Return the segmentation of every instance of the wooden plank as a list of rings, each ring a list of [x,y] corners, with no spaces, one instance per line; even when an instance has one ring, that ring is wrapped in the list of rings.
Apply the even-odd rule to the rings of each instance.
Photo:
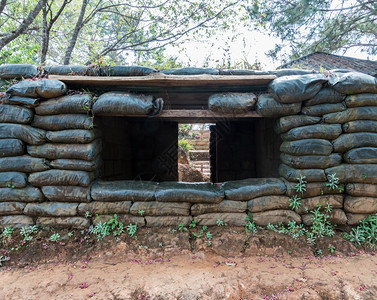
[[[48,79],[56,79],[64,82],[68,84],[78,84],[86,86],[136,86],[176,87],[203,86],[211,86],[258,85],[258,86],[267,85],[277,77],[274,75],[206,75],[208,74],[200,75],[166,75],[159,73],[154,75],[144,76],[116,77],[117,76],[80,76],[58,75],[50,75]]]

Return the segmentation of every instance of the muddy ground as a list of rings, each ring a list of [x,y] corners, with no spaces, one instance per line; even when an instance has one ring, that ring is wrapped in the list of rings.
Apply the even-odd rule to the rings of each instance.
[[[109,236],[99,241],[77,231],[62,231],[59,243],[47,241],[52,232],[43,232],[17,251],[10,251],[10,261],[3,264],[0,274],[0,299],[183,299],[362,299],[377,299],[377,257],[373,251],[358,248],[343,239],[340,232],[333,238],[320,239],[315,247],[308,246],[304,239],[296,239],[266,230],[261,230],[256,234],[245,234],[244,228],[227,227],[208,228],[213,236],[209,245],[207,236],[196,238],[188,232],[173,231],[167,228],[138,230],[137,239],[132,239],[125,233],[120,238]],[[16,238],[3,247],[3,251],[9,250],[20,242]],[[199,236],[199,230],[190,230]]]

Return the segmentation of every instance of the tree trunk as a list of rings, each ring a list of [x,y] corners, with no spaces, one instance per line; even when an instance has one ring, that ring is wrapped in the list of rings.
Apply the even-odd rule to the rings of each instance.
[[[75,27],[74,30],[71,40],[65,54],[63,65],[68,65],[70,62],[71,56],[74,48],[77,41],[77,39],[81,29],[82,29],[83,21],[86,9],[88,2],[88,0],[83,0],[80,14]]]
[[[48,52],[49,35],[47,21],[47,17],[48,11],[47,6],[46,4],[43,8],[43,25],[42,42],[41,59],[41,63],[42,65],[46,62],[47,50]]]
[[[14,31],[8,34],[1,39],[0,40],[0,50],[6,45],[15,39],[27,29],[32,23],[38,15],[39,13],[42,9],[46,2],[46,0],[39,0],[39,1],[32,12],[30,12],[27,18],[23,20],[23,21],[18,28]]]
[[[0,15],[2,13],[4,9],[6,4],[6,0],[1,0],[0,5]]]

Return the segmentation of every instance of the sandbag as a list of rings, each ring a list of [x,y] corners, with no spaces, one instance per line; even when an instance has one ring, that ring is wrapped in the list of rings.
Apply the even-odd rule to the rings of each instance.
[[[224,192],[221,187],[211,183],[197,183],[175,182],[161,182],[158,186],[155,196],[157,201],[162,202],[178,202],[201,203],[219,203],[224,197]]]
[[[359,148],[353,149],[344,154],[344,158],[345,162],[355,164],[377,164],[377,148],[367,147],[361,147],[363,148]]]
[[[28,125],[14,124],[10,124],[4,123],[0,125],[0,139],[9,138],[14,138],[22,141],[28,144],[33,145],[40,145],[45,143],[46,137],[46,131],[42,129],[38,129]]]
[[[274,75],[275,75],[278,77],[287,76],[298,75],[302,75],[311,74],[315,73],[315,71],[306,69],[277,69],[279,70],[275,70],[269,71],[269,74]]]
[[[21,141],[17,139],[0,139],[0,157],[16,156],[24,154],[24,143]]]
[[[367,107],[362,107],[350,108],[345,110],[341,112],[327,114],[323,116],[323,119],[325,123],[334,123],[341,124],[352,121],[359,120],[372,120],[377,121],[377,107],[369,106],[365,106]]]
[[[340,183],[377,183],[377,164],[341,164],[343,165],[336,166],[325,170],[326,175],[333,174],[335,173],[338,178]]]
[[[79,159],[88,161],[92,161],[98,156],[102,149],[102,142],[100,138],[88,144],[56,144],[48,143],[38,146],[27,146],[27,152],[32,156],[37,157],[41,157],[51,159]]]
[[[37,218],[36,223],[38,225],[48,226],[56,228],[68,228],[81,229],[88,228],[90,225],[90,220],[87,219],[82,217],[41,217]]]
[[[367,218],[367,217],[372,214],[358,214],[348,213],[346,214],[347,218],[347,224],[352,226],[353,225],[359,225],[361,221]]]
[[[129,180],[117,181],[102,181],[98,180],[93,183],[91,191],[91,196],[94,200],[99,201],[155,201],[155,193],[158,184],[156,182],[144,181],[133,181]]]
[[[307,106],[303,107],[301,111],[303,115],[316,116],[322,116],[327,114],[332,113],[343,111],[347,109],[347,108],[344,103],[337,103],[335,104],[323,104],[311,106]]]
[[[359,121],[353,121],[346,123],[342,125],[342,128],[345,133],[365,132],[372,132],[377,133],[377,121],[361,120]]]
[[[218,221],[219,220],[220,220],[225,224],[229,225],[230,226],[238,226],[242,227],[246,225],[248,221],[247,222],[248,217],[246,213],[209,213],[207,214],[202,214],[195,217],[196,222],[197,220],[197,225],[204,226],[216,226]]]
[[[23,188],[0,188],[0,200],[5,202],[6,201],[28,202],[41,202],[45,199],[40,189],[31,186],[27,186]]]
[[[40,116],[36,114],[32,123],[32,126],[48,130],[55,130],[78,129],[90,129],[93,127],[92,120],[85,114],[60,114],[62,115]]]
[[[101,95],[93,105],[93,114],[101,116],[126,116],[128,115],[153,116],[161,114],[163,107],[163,100],[160,98],[156,99],[152,96],[141,95],[128,93],[124,92],[108,92]]]
[[[70,186],[68,185],[86,187],[96,178],[93,172],[78,171],[56,170],[47,170],[49,171],[38,172],[30,174],[28,179],[31,184],[35,186]]]
[[[344,209],[346,212],[360,214],[372,214],[377,212],[377,194],[376,197],[362,197],[346,196],[344,200]]]
[[[113,202],[100,202],[94,201],[96,202],[86,203],[81,203],[78,207],[78,211],[79,215],[84,216],[86,215],[86,212],[88,212],[92,215],[99,214],[97,215],[108,214],[129,214],[132,203],[131,201]]]
[[[47,140],[48,140],[55,143],[65,143],[70,144],[85,143],[89,143],[98,138],[101,136],[101,131],[96,129],[92,130],[74,129],[70,129],[72,130],[51,131],[47,131],[46,136]]]
[[[300,103],[313,97],[321,90],[325,83],[327,83],[327,78],[321,73],[316,74],[298,75],[292,76],[288,76],[280,77],[272,81],[269,85],[269,90],[273,95],[276,100],[281,103]]]
[[[210,68],[204,68],[190,67],[186,67],[184,68],[174,68],[170,69],[162,70],[160,72],[167,75],[200,75],[204,74],[213,75],[219,75],[219,71],[218,69]]]
[[[0,202],[0,216],[13,215],[19,215],[23,213],[23,210],[26,204],[17,202]]]
[[[0,122],[5,123],[13,123],[26,124],[30,123],[33,119],[34,114],[32,110],[23,107],[12,105],[1,104],[0,107]]]
[[[279,117],[283,116],[294,115],[300,112],[301,110],[301,103],[295,103],[287,104],[281,103],[275,100],[271,94],[262,94],[258,99],[256,106],[256,111],[261,115],[265,117]]]
[[[91,202],[90,192],[90,188],[83,187],[77,186],[42,186],[42,191],[44,195],[48,200],[58,202]]]
[[[117,214],[117,220],[122,223],[126,226],[128,226],[128,224],[133,224],[138,226],[136,227],[144,227],[145,225],[145,221],[144,217],[137,216],[133,216],[128,214]],[[94,216],[92,220],[93,220],[93,225],[97,225],[100,221],[103,224],[114,218],[114,214],[110,214],[112,215],[102,215]],[[175,218],[170,216],[166,218]]]
[[[26,186],[27,182],[27,176],[25,173],[17,172],[0,172],[0,187],[6,187],[10,186],[10,187],[14,186],[16,188],[21,188]]]
[[[15,96],[13,97],[7,97],[2,100],[2,101],[4,104],[15,105],[19,105],[28,108],[33,108],[39,105],[39,99],[33,98],[23,97]]]
[[[271,75],[270,71],[255,70],[245,69],[219,69],[219,75],[259,75]]]
[[[342,132],[342,128],[340,124],[314,124],[316,125],[311,125],[300,127],[294,128],[287,132],[281,135],[281,138],[285,141],[299,140],[306,139],[323,139],[332,140],[337,138]]]
[[[377,195],[377,185],[373,184],[354,183],[350,183],[346,185],[346,193],[352,196],[359,196],[372,197],[376,197]]]
[[[75,159],[58,159],[51,161],[49,165],[53,168],[57,169],[68,170],[92,171],[98,170],[101,166],[103,162],[100,155],[98,155],[94,160],[90,161],[81,160]]]
[[[248,205],[247,207],[248,211],[253,213],[256,212],[281,209],[289,209],[289,203],[290,205],[289,197],[281,195],[277,196],[266,196],[255,198],[249,201],[248,200]]]
[[[204,204],[200,203],[192,205],[191,210],[191,215],[195,216],[197,215],[209,213],[241,213],[246,211],[247,207],[247,202],[235,201],[228,200],[224,200],[217,204]]]
[[[323,104],[333,104],[342,102],[345,98],[346,96],[329,87],[323,87],[314,97],[304,102],[305,106],[309,106]]]
[[[328,140],[320,139],[301,139],[303,140],[291,141],[284,141],[280,147],[280,151],[287,154],[299,156],[304,155],[331,155],[333,148],[332,144]]]
[[[101,67],[101,68],[100,72],[101,76],[146,76],[151,74],[155,72],[157,72],[157,70],[152,68],[141,66],[112,66],[108,67]]]
[[[363,93],[365,94],[359,94],[346,96],[345,103],[349,108],[367,106],[377,106],[377,94],[367,93]]]
[[[327,186],[327,182],[310,182],[306,183],[306,189],[303,193],[299,192],[296,191],[296,185],[298,182],[297,180],[294,182],[290,182],[286,181],[285,183],[287,187],[287,190],[286,195],[290,197],[297,195],[301,198],[306,198],[313,197],[330,194],[341,194],[344,189],[344,185],[340,184],[337,189],[331,189]]]
[[[366,133],[362,132],[364,133],[357,133],[343,134],[333,141],[334,151],[334,152],[338,152],[343,153],[349,150],[354,148],[367,147],[377,147],[377,133]]]
[[[276,120],[274,124],[274,128],[275,132],[279,134],[282,133],[286,132],[294,128],[301,127],[303,126],[316,124],[320,122],[321,118],[320,117],[316,117],[301,115],[296,115],[294,116],[290,116],[282,117]]]
[[[290,167],[298,169],[322,169],[332,167],[341,164],[342,159],[341,155],[336,153],[325,156],[319,156],[315,155],[311,156],[292,156],[288,154],[283,153],[279,155],[282,162]]]
[[[86,94],[77,94],[75,95],[69,95],[63,96],[56,98],[51,99],[41,102],[40,105],[35,108],[36,114],[41,115],[47,115],[70,114],[82,114],[86,112],[91,109],[91,101],[92,99],[90,95]]]
[[[22,227],[34,225],[34,222],[32,218],[24,215],[16,215],[14,216],[0,216],[0,227],[4,228],[9,227],[16,228],[14,229],[22,228]]]
[[[347,219],[346,215],[342,209],[334,209],[330,212],[324,214],[328,217],[327,221],[334,225],[343,225],[347,223]],[[312,226],[314,222],[314,215],[310,213],[309,214],[305,214],[301,216],[302,220],[302,223],[306,226]]]
[[[287,225],[290,221],[294,221],[298,224],[302,223],[301,222],[301,217],[295,212],[291,210],[272,210],[270,211],[253,213],[252,215],[253,221],[255,225],[262,226],[267,226],[268,224],[272,224],[274,225],[282,223],[282,224]]]
[[[253,109],[257,100],[255,94],[251,93],[221,93],[217,94],[214,94],[209,97],[208,102],[209,110],[220,113],[245,113]]]
[[[0,172],[8,171],[21,172],[27,172],[27,173],[43,171],[50,169],[48,162],[42,158],[37,158],[26,155],[15,157],[8,157],[0,158]]]
[[[226,199],[240,201],[247,201],[257,197],[273,195],[281,195],[285,193],[286,187],[283,181],[277,178],[250,178],[242,180],[223,182],[222,186],[224,190]]]
[[[329,83],[331,87],[340,93],[350,95],[364,93],[377,93],[377,79],[374,77],[363,73],[357,72],[348,72],[350,73],[341,74],[337,73],[333,73],[329,75]]]
[[[59,217],[70,216],[74,216],[78,213],[77,212],[78,203],[64,203],[48,202],[45,202],[41,203],[29,203],[25,206],[24,213],[25,215],[37,217],[42,216],[54,216]]]
[[[88,70],[88,66],[78,65],[58,65],[54,66],[48,66],[43,69],[48,72],[49,75],[79,75],[84,76],[82,75],[87,75]]]
[[[149,216],[173,216],[182,215],[186,216],[190,215],[190,210],[191,204],[182,202],[166,202],[168,203],[151,201],[152,202],[134,202],[129,212],[134,215],[141,215],[139,211],[143,211],[142,215]]]
[[[293,181],[298,180],[296,179],[300,177],[300,175],[305,176],[307,181],[316,182],[326,181],[326,178],[324,170],[320,169],[295,169],[288,166],[284,164],[280,164],[279,169],[279,175],[287,180],[292,182]]]
[[[178,227],[178,225],[183,224],[181,225],[188,226],[192,221],[192,217],[190,216],[146,216],[145,218],[147,227]]]
[[[301,199],[301,204],[299,208],[295,210],[299,214],[305,214],[314,210],[320,205],[321,206],[321,210],[324,210],[327,205],[330,204],[333,209],[338,208],[343,208],[343,195],[322,195],[320,196],[314,197]]]
[[[28,97],[35,98],[39,97],[46,98],[51,98],[58,97],[65,94],[67,90],[66,85],[62,82],[58,80],[43,79],[34,81],[26,80],[20,82],[10,87],[5,93],[15,96]]]
[[[5,79],[26,78],[30,78],[35,77],[38,73],[38,71],[36,67],[32,65],[28,64],[6,64],[0,66],[0,78]]]

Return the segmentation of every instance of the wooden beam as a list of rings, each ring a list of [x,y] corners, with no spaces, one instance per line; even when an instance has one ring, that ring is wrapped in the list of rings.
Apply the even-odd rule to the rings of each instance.
[[[183,87],[206,86],[236,86],[250,85],[265,86],[275,79],[276,75],[193,75],[166,75],[159,73],[147,76],[114,77],[116,76],[79,76],[57,75],[50,75],[48,79],[56,79],[64,82],[70,84],[101,87],[106,86],[144,86],[167,87]]]

